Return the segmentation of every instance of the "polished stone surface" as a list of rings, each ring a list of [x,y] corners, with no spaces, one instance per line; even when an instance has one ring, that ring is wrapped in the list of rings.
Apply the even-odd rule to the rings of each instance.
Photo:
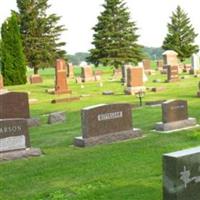
[[[56,62],[55,72],[56,76],[55,85],[55,89],[54,93],[56,94],[60,94],[71,93],[71,91],[68,86],[67,82],[67,78],[65,77],[67,77],[66,66],[65,61],[62,59],[57,59]]]
[[[86,145],[81,145],[82,141],[84,142],[82,143],[87,143],[87,142],[96,144],[103,143],[108,143],[120,139],[118,140],[125,138],[130,138],[129,137],[125,135],[131,135],[131,137],[137,137],[140,135],[137,130],[137,132],[133,132],[132,123],[132,115],[131,106],[132,105],[123,103],[124,104],[116,104],[104,105],[106,104],[92,106],[82,109],[81,113],[82,131],[82,138],[75,138],[75,145],[88,146]],[[118,138],[118,134],[120,135]]]
[[[196,147],[196,148],[189,149],[181,151],[171,153],[163,155],[163,200],[199,200],[200,198],[200,147]]]
[[[16,150],[23,149],[30,147],[30,143],[28,129],[27,123],[26,119],[3,119],[5,120],[0,120],[0,152],[4,152]]]
[[[28,95],[27,93],[11,92],[7,92],[9,93],[1,94],[0,95],[0,119],[20,118],[28,118],[30,117],[29,108]]]
[[[177,121],[184,120],[188,119],[188,108],[187,101],[183,100],[171,100],[164,102],[162,105],[162,122],[165,123],[173,122]]]

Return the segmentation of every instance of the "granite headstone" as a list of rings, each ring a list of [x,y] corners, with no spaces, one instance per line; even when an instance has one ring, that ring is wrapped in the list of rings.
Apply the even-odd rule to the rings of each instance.
[[[83,147],[98,144],[104,143],[108,143],[119,140],[123,140],[138,137],[142,135],[139,129],[132,129],[132,121],[131,104],[111,104],[109,105],[98,105],[89,107],[82,109],[81,113],[82,131],[82,137],[75,138],[75,145]]]
[[[200,198],[200,189],[199,191],[200,185],[200,147],[195,147],[197,148],[193,148],[163,155],[163,200],[199,200]]]

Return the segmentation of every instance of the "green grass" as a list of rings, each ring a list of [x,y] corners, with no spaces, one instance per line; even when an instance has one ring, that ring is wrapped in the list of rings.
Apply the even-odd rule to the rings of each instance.
[[[44,153],[41,157],[5,162],[0,164],[0,199],[5,200],[162,200],[162,154],[200,145],[200,130],[198,129],[177,132],[172,134],[157,134],[151,131],[155,123],[161,120],[161,111],[160,107],[145,107],[134,109],[132,113],[133,117],[133,126],[138,127],[142,129],[145,137],[135,140],[131,140],[82,149],[72,146],[74,136],[81,136],[80,109],[86,106],[104,103],[128,102],[134,104],[138,103],[138,99],[133,96],[127,96],[123,94],[123,87],[119,80],[112,82],[108,81],[111,77],[112,69],[102,68],[107,71],[103,77],[103,88],[99,87],[97,83],[86,83],[83,90],[73,79],[68,82],[73,92],[72,96],[87,95],[91,96],[82,97],[80,102],[53,104],[49,103],[55,96],[45,93],[45,89],[53,87],[54,83],[54,71],[50,69],[41,72],[44,79],[44,84],[7,87],[11,91],[28,91],[30,98],[37,98],[39,102],[30,106],[32,116],[36,116],[41,118],[42,124],[40,127],[30,129],[31,142],[32,146],[41,148]],[[199,111],[200,107],[199,100],[196,96],[198,79],[188,75],[188,78],[176,83],[164,83],[166,76],[158,74],[150,77],[146,87],[154,87],[161,86],[166,87],[165,91],[157,93],[147,92],[143,101],[148,101],[166,99],[184,99],[188,101],[189,105],[189,115],[200,120]],[[66,123],[53,125],[46,125],[47,114],[55,111],[66,111],[67,115],[67,119]],[[104,96],[100,94],[105,90],[113,90],[116,95],[112,96]],[[161,79],[163,83],[152,83],[153,79]],[[80,70],[77,67],[76,74],[80,74]],[[56,98],[60,98],[67,95],[63,95]]]

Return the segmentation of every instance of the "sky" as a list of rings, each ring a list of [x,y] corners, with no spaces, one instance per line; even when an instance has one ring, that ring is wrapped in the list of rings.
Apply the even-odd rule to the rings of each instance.
[[[200,34],[200,23],[199,0],[130,0],[125,0],[129,9],[131,16],[131,20],[136,22],[138,28],[138,32],[137,32],[140,36],[138,42],[143,45],[151,47],[160,47],[167,32],[167,23],[170,22],[170,17],[178,5],[180,5],[188,15],[194,28],[196,32]],[[92,46],[91,43],[93,39],[93,34],[92,27],[94,27],[97,22],[97,18],[102,10],[102,5],[104,2],[104,0],[49,0],[49,3],[52,5],[49,11],[51,13],[55,13],[62,17],[60,23],[65,25],[67,29],[61,36],[61,40],[67,43],[65,47],[66,51],[70,54],[73,54],[77,52],[86,52],[93,47]],[[16,0],[0,0],[0,26],[6,18],[10,15],[10,10],[17,10]],[[198,36],[196,40],[196,44],[200,45],[200,36]]]

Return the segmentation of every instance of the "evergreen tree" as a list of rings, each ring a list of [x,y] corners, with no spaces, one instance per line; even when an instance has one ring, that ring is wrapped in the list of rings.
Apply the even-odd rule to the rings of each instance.
[[[105,4],[103,6],[104,10],[98,18],[98,22],[93,29],[95,32],[93,36],[94,40],[92,43],[96,48],[90,50],[90,55],[87,60],[97,65],[100,63],[104,65],[113,65],[116,69],[123,64],[128,63],[136,63],[141,60],[143,56],[141,46],[137,44],[138,37],[139,37],[136,33],[137,29],[136,24],[130,20],[130,14],[123,0],[105,0]]]
[[[48,0],[17,0],[17,4],[19,9],[19,14],[21,29],[21,31],[23,42],[26,58],[30,67],[34,69],[34,74],[38,73],[39,68],[49,67],[55,64],[55,58],[65,58],[66,52],[62,48],[66,43],[59,41],[61,32],[65,30],[63,26],[58,24],[60,17],[55,14],[47,15],[47,11],[50,6],[48,3]]]
[[[25,55],[24,55],[22,43],[20,31],[16,14],[13,11],[12,14],[10,18],[9,18],[2,24],[1,33],[2,40],[1,45],[1,63],[2,67],[1,71],[4,78],[4,84],[7,85],[16,85],[25,84],[26,82],[26,70]]]
[[[178,6],[175,12],[172,13],[171,21],[172,22],[168,24],[168,33],[164,40],[162,48],[166,50],[173,50],[177,52],[179,58],[182,62],[185,58],[190,58],[193,53],[197,53],[199,49],[197,45],[194,44],[195,38],[196,38],[198,34],[196,34],[194,30],[186,13],[182,10],[180,6]]]

